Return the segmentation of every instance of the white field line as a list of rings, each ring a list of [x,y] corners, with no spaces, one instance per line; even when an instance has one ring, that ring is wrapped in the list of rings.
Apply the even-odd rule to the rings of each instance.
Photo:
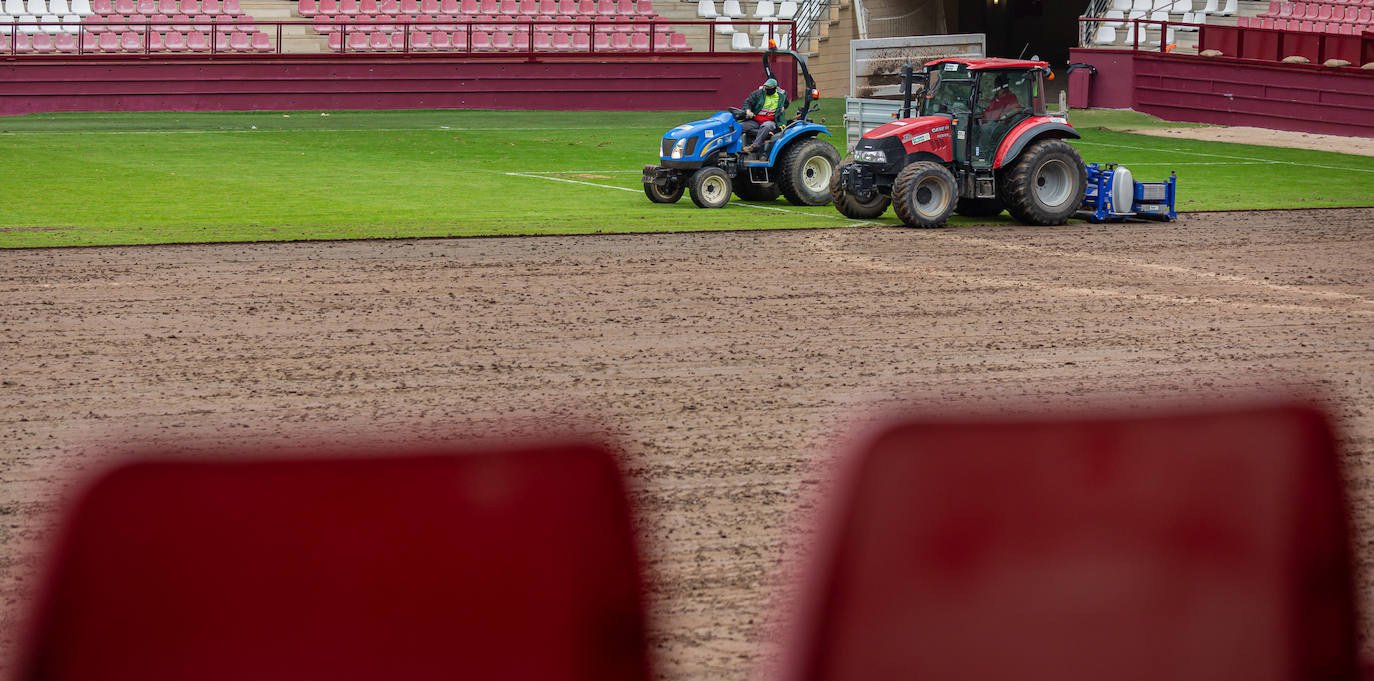
[[[845,251],[834,245],[830,237],[822,237],[819,246],[821,250],[848,260],[855,265],[878,271],[905,273],[936,277],[961,283],[1003,288],[1026,287],[1039,291],[1073,297],[1103,299],[1124,299],[1157,303],[1194,305],[1207,304],[1248,309],[1258,308],[1284,312],[1295,312],[1317,314],[1337,314],[1374,315],[1374,310],[1342,310],[1310,305],[1237,301],[1209,296],[1186,296],[1140,292],[1120,289],[1062,286],[1029,279],[1015,279],[974,276],[964,272],[933,270],[913,265],[885,262],[874,256],[867,256]],[[1027,251],[1041,250],[1027,247]],[[983,239],[965,239],[979,241]]]
[[[725,205],[729,206],[773,211],[812,217],[840,220],[849,222],[848,226],[866,226],[874,223],[869,222],[851,221],[848,217],[818,213],[810,213],[782,208],[745,203],[733,201]],[[569,183],[636,193],[640,193],[642,190],[549,176],[514,172],[505,172],[504,175]]]
[[[1347,171],[1374,173],[1374,169],[1369,169],[1341,167],[1253,157],[1236,156],[1212,153],[1192,152],[1166,147],[1144,147],[1075,140],[1073,144],[1158,152],[1167,152],[1185,155],[1232,159],[1236,160],[1251,161],[1307,167]]]

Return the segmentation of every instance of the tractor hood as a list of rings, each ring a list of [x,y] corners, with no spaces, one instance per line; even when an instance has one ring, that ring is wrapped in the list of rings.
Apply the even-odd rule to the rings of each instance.
[[[878,139],[896,136],[905,146],[913,146],[912,140],[924,135],[928,138],[933,133],[949,131],[952,122],[950,118],[942,116],[927,116],[900,120],[880,126],[864,134],[862,139]]]
[[[922,152],[930,154],[942,161],[947,162],[953,159],[952,133],[953,123],[951,118],[943,116],[926,116],[899,120],[880,126],[864,134],[855,147],[854,159],[864,162],[877,164],[879,172],[896,172],[895,168],[900,168],[901,162],[907,155]]]
[[[684,124],[670,130],[663,136],[661,148],[661,158],[665,160],[679,160],[702,157],[730,143],[733,139],[733,133],[738,130],[732,114],[728,112],[720,112],[706,119]]]

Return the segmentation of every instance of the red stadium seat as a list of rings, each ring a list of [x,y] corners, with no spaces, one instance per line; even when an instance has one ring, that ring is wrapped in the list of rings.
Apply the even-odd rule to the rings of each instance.
[[[186,44],[188,50],[195,52],[206,52],[210,49],[208,38],[205,33],[198,31],[192,31],[187,34]]]
[[[348,681],[470,679],[598,681],[645,681],[650,677],[644,642],[639,570],[626,496],[612,457],[600,448],[568,444],[502,452],[446,452],[439,455],[282,461],[154,462],[128,465],[102,478],[75,507],[55,559],[30,645],[17,664],[19,681],[123,678],[143,681],[277,679]]]
[[[409,17],[413,17],[419,15],[421,11],[418,0],[402,0],[399,4],[399,9],[400,13]]]
[[[1358,680],[1356,623],[1342,483],[1333,437],[1324,416],[1309,408],[1277,406],[1146,417],[1075,420],[910,419],[879,431],[855,449],[814,555],[815,561],[781,681],[857,679],[1016,679],[1020,681],[1249,681],[1259,678]]]

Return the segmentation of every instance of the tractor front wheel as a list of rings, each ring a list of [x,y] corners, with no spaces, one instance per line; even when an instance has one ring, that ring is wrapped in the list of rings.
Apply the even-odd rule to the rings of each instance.
[[[917,162],[909,164],[897,175],[892,192],[892,205],[897,216],[908,226],[922,228],[931,228],[943,226],[952,214],[958,201],[957,185],[953,174],[943,165],[932,162]]]
[[[675,181],[667,186],[661,186],[655,183],[649,182],[643,182],[644,192],[651,202],[665,204],[675,203],[680,200],[684,192],[684,187]]]
[[[852,159],[846,158],[837,172],[833,173],[830,185],[831,197],[834,205],[840,213],[852,219],[871,219],[881,216],[887,209],[891,202],[890,198],[879,193],[875,193],[871,198],[864,200],[848,191],[842,186],[843,174],[843,169],[852,164]]]
[[[830,143],[814,138],[793,142],[780,158],[779,180],[778,184],[782,193],[791,204],[819,206],[831,202],[830,182],[839,165],[839,154]]]
[[[691,176],[688,187],[692,201],[700,208],[721,208],[728,203],[732,190],[732,183],[725,171],[718,167],[711,166],[699,169]]]
[[[1021,222],[1030,225],[1062,225],[1082,206],[1086,188],[1086,172],[1081,157],[1075,148],[1061,139],[1047,139],[1032,143],[1011,166],[1005,169],[999,179],[999,195],[1011,215]]]

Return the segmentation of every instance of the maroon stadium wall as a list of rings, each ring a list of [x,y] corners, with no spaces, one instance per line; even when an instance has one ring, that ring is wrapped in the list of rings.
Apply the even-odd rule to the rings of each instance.
[[[1348,136],[1374,137],[1374,71],[1262,62],[1221,57],[1209,59],[1185,55],[1100,49],[1073,49],[1070,62],[1091,64],[1097,72],[1087,79],[1081,72],[1070,78],[1070,102],[1101,108],[1132,109],[1171,120],[1246,126]]]
[[[373,56],[363,57],[212,59],[105,59],[97,57],[0,60],[0,115],[68,111],[180,111],[352,109],[461,109],[640,110],[703,109],[736,105],[763,80],[760,54],[703,53],[655,57],[532,57],[506,58]],[[796,90],[791,58],[774,58],[773,68]]]

